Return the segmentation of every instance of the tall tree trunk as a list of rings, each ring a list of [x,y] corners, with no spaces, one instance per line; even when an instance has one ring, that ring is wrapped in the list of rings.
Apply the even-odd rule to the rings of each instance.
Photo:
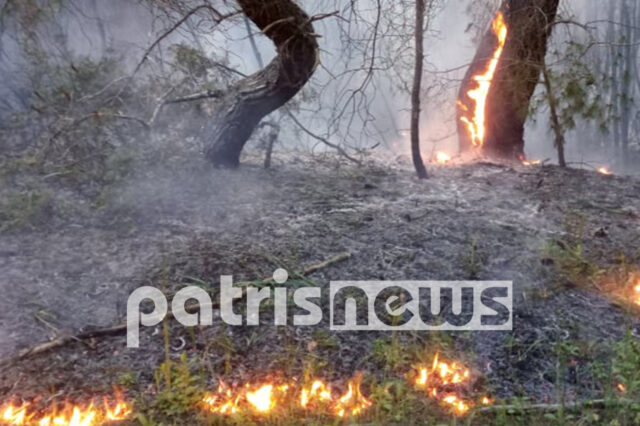
[[[627,163],[630,138],[630,128],[633,103],[632,81],[633,65],[637,58],[634,54],[632,47],[633,42],[632,31],[631,11],[628,1],[624,0],[621,7],[621,16],[624,28],[624,45],[622,51],[623,56],[622,60],[623,64],[620,104],[621,120],[620,127],[622,150],[622,160]]]
[[[618,40],[616,38],[616,20],[617,2],[611,2],[609,7],[608,38],[610,44],[609,48],[611,60],[610,61],[610,73],[609,77],[611,82],[610,95],[611,115],[613,119],[611,120],[613,127],[613,142],[616,150],[619,148],[620,142],[619,107],[619,87],[618,89],[620,63],[619,62],[619,51]]]
[[[509,159],[524,158],[524,127],[528,113],[530,100],[538,83],[547,50],[547,43],[557,12],[559,0],[504,0],[501,7],[508,30],[506,41],[491,84],[486,101],[484,127],[485,131],[482,146],[483,153],[495,157]],[[462,83],[460,101],[462,107],[458,109],[459,118],[470,101],[467,92],[474,87],[473,76],[480,70],[485,69],[498,45],[493,29],[490,29],[481,42],[475,58]],[[459,124],[458,128],[461,150],[468,149],[470,141],[466,127]]]
[[[293,0],[237,0],[245,15],[275,43],[278,54],[265,68],[233,85],[220,102],[217,120],[213,125],[209,137],[210,141],[206,151],[206,156],[215,166],[228,167],[237,167],[242,149],[259,122],[267,115],[282,106],[298,93],[313,73],[318,63],[318,46],[311,19]]]
[[[421,89],[423,72],[424,54],[424,33],[425,11],[425,0],[416,0],[415,48],[415,64],[412,94],[411,133],[411,146],[413,163],[419,178],[423,179],[427,178],[427,172],[420,151],[420,124],[419,126],[421,107]]]

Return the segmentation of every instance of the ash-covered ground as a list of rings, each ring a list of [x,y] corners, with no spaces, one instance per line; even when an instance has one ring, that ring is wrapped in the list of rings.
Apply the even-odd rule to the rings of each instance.
[[[322,268],[307,278],[325,289],[330,280],[513,280],[516,291],[513,332],[397,333],[401,345],[445,343],[452,352],[487,380],[483,385],[498,397],[524,396],[539,401],[554,401],[558,394],[558,346],[565,343],[575,347],[562,378],[568,399],[598,396],[601,384],[592,373],[594,363],[606,363],[611,354],[611,343],[620,340],[628,329],[638,334],[638,317],[590,279],[580,282],[581,271],[563,271],[555,251],[579,246],[584,269],[606,270],[624,265],[640,267],[640,179],[631,177],[606,176],[583,170],[482,163],[431,167],[431,179],[419,181],[408,167],[378,163],[357,167],[327,159],[277,161],[272,171],[247,163],[238,170],[213,170],[199,159],[191,168],[158,170],[109,189],[99,208],[73,197],[74,210],[56,208],[40,223],[0,233],[0,358],[7,360],[24,348],[94,327],[105,327],[124,322],[127,296],[139,285],[153,285],[171,292],[185,284],[197,284],[215,293],[221,275],[233,274],[236,281],[264,279],[281,265],[293,273],[341,253],[350,252],[351,258]],[[299,374],[310,351],[322,365],[326,378],[346,377],[361,369],[374,376],[383,372],[374,347],[391,333],[371,332],[332,333],[326,324],[304,328],[269,326],[268,314],[262,327],[229,327],[216,318],[212,327],[188,330],[172,322],[170,338],[172,356],[178,357],[182,351],[204,362],[209,376],[224,374],[240,378],[276,371]],[[108,336],[68,344],[36,356],[4,363],[0,368],[0,400],[17,395],[27,398],[50,393],[72,397],[106,392],[125,375],[136,377],[130,391],[144,393],[154,381],[152,372],[165,358],[162,326],[143,329],[140,350],[126,349],[124,335]]]

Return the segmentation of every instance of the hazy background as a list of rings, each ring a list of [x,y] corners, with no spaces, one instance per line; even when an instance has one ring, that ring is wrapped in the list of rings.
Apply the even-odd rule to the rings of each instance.
[[[406,89],[411,77],[411,8],[398,4],[397,13],[387,12],[380,18],[379,31],[386,36],[378,40],[374,63],[378,68],[370,77],[367,71],[371,57],[371,41],[359,43],[345,40],[345,27],[354,36],[371,39],[372,29],[377,18],[374,0],[358,1],[359,18],[348,25],[333,16],[314,23],[320,38],[322,64],[301,97],[306,100],[295,105],[298,116],[308,128],[328,139],[358,149],[367,149],[377,145],[402,153],[408,153],[407,137],[409,97]],[[82,56],[97,60],[105,56],[116,56],[129,71],[138,63],[143,53],[169,25],[172,19],[150,9],[146,3],[129,0],[63,2],[37,25],[38,36],[52,57],[61,63],[72,63]],[[494,1],[446,0],[438,2],[433,11],[425,46],[427,58],[422,126],[423,152],[429,157],[436,149],[456,153],[457,137],[455,133],[455,100],[459,82],[474,54],[476,37],[486,29],[498,3]],[[162,62],[172,56],[171,46],[176,43],[184,43],[202,50],[206,55],[248,75],[260,67],[252,49],[243,20],[233,19],[208,33],[206,24],[194,17],[158,45],[137,77],[143,79],[157,74],[172,75]],[[0,112],[5,119],[13,112],[29,108],[34,96],[31,89],[35,78],[45,82],[48,76],[26,73],[25,46],[18,40],[16,23],[5,17],[0,38],[2,83],[0,87]],[[526,150],[530,157],[556,160],[547,116],[549,112],[543,107],[531,117],[526,134]],[[583,161],[612,165],[616,161],[606,149],[594,149],[598,145],[606,145],[607,133],[590,132],[591,143],[579,143],[585,136],[568,131],[568,161]],[[561,17],[582,22],[596,19],[604,6],[589,0],[563,0]],[[283,146],[325,149],[316,142],[302,134],[290,123],[284,122],[280,140]],[[334,0],[313,1],[300,2],[310,15],[338,10],[348,18],[348,3]],[[265,64],[274,57],[273,45],[251,26],[261,58]],[[560,49],[565,41],[584,30],[569,26],[556,27],[553,44]],[[407,30],[403,38],[392,35]]]

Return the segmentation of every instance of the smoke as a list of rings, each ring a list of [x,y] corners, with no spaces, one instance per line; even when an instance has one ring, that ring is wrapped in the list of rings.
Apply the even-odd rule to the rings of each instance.
[[[382,16],[377,15],[377,1],[367,0],[346,5],[338,0],[305,1],[300,4],[310,15],[338,12],[343,18],[329,17],[313,22],[321,41],[321,63],[311,82],[290,107],[307,129],[334,143],[357,149],[387,149],[400,153],[408,153],[409,91],[412,66],[411,36],[412,14],[411,3],[383,4]],[[157,38],[179,14],[164,16],[143,3],[120,0],[105,2],[94,0],[85,2],[62,2],[61,9],[53,11],[49,19],[37,23],[35,30],[41,48],[54,63],[72,63],[83,56],[96,60],[106,57],[117,57],[124,69],[130,71]],[[484,31],[496,6],[496,1],[479,2],[460,0],[435,3],[429,22],[426,44],[426,69],[423,98],[422,127],[423,151],[427,156],[437,150],[455,153],[457,149],[455,103],[459,83],[475,52],[475,37]],[[170,77],[171,44],[182,43],[200,49],[208,56],[243,74],[250,74],[261,68],[241,17],[214,28],[200,16],[188,20],[154,49],[141,75]],[[18,36],[19,26],[18,22],[6,25],[0,39],[2,50],[0,69],[5,77],[0,92],[4,101],[2,114],[29,108],[33,99],[33,89],[43,77],[34,72],[25,72],[31,59],[27,57]],[[613,165],[608,133],[567,131],[567,155],[570,162],[587,162]],[[546,108],[542,104],[531,116],[526,133],[526,150],[530,157],[556,159]],[[328,148],[303,134],[300,128],[281,114],[275,112],[274,117],[282,127],[278,144],[282,150],[323,150]],[[562,16],[582,23],[597,18],[607,7],[584,0],[565,1]],[[587,40],[584,29],[563,26],[555,29],[552,49],[561,50],[574,38]],[[251,24],[250,29],[259,56],[265,64],[276,56],[272,43]],[[576,128],[589,124],[579,119]],[[535,97],[543,97],[540,89]]]

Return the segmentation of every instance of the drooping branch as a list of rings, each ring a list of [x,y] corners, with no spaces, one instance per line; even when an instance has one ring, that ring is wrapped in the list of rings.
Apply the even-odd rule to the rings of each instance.
[[[230,167],[237,167],[242,149],[256,127],[264,117],[282,106],[298,93],[314,72],[318,62],[318,46],[311,19],[293,0],[238,0],[238,3],[247,17],[268,37],[274,42],[278,55],[265,68],[233,85],[220,102],[217,120],[211,128],[206,156],[215,166]]]

